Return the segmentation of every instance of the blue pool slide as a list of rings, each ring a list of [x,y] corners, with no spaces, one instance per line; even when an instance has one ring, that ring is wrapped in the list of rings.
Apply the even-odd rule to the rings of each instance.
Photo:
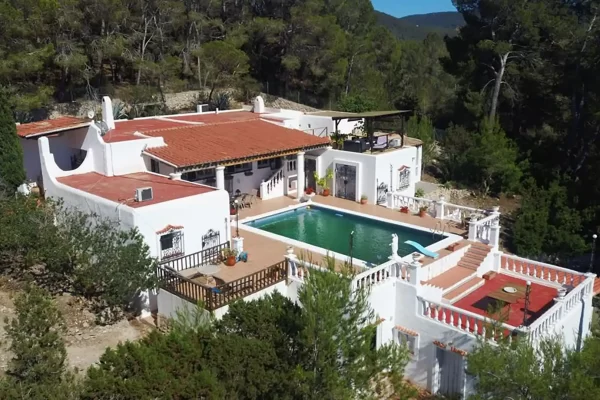
[[[404,243],[412,246],[417,249],[417,251],[425,255],[426,256],[436,259],[438,256],[438,254],[428,250],[418,243],[415,242],[410,240],[408,240],[404,242]]]

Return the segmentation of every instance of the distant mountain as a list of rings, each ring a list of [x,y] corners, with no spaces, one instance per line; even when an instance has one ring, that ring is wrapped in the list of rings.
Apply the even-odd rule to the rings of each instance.
[[[389,29],[395,35],[399,38],[405,40],[422,40],[430,33],[435,32],[443,36],[447,35],[451,36],[456,35],[457,29],[465,23],[461,14],[457,12],[443,12],[408,16],[400,18],[393,17],[391,15],[376,11],[378,22]]]

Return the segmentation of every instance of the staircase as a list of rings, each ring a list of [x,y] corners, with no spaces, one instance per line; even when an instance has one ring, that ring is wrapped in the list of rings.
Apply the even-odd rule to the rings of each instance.
[[[484,284],[485,280],[477,276],[477,270],[491,250],[489,246],[479,243],[472,243],[465,254],[454,267],[428,281],[423,283],[440,288],[442,291],[442,296],[445,303],[452,303],[468,295]]]
[[[262,200],[266,200],[278,197],[282,197],[284,194],[285,185],[284,172],[283,166],[275,172],[268,180],[263,181],[260,185],[260,196]]]

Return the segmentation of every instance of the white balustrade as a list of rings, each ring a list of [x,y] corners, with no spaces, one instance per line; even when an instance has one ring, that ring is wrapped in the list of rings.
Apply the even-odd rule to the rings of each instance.
[[[470,240],[476,240],[487,244],[492,241],[492,227],[499,225],[500,219],[500,213],[494,213],[480,220],[470,222],[469,227],[470,232],[469,235]]]
[[[584,281],[586,277],[584,273],[579,272],[564,268],[554,265],[522,258],[517,256],[505,254],[501,256],[501,267],[511,272],[529,277],[532,277],[559,285],[575,286]]]
[[[558,322],[567,316],[569,312],[581,304],[581,300],[590,296],[593,289],[594,281],[594,277],[588,278],[584,275],[585,281],[574,288],[561,299],[557,299],[555,304],[540,317],[528,326],[530,340],[534,341],[538,340],[548,333],[553,334],[552,327]]]
[[[391,278],[396,278],[405,279],[408,275],[408,270],[405,264],[392,260],[376,267],[368,269],[355,276],[353,280],[353,288],[358,288],[369,287],[376,284],[381,283]]]
[[[269,179],[262,182],[260,186],[260,193],[262,200],[266,200],[271,199],[276,197],[280,197],[284,195],[284,172],[282,167],[275,172]]]
[[[443,219],[458,222],[468,221],[473,215],[486,215],[487,213],[485,210],[469,207],[457,205],[449,203],[444,203],[444,214]]]
[[[493,341],[506,337],[510,337],[513,333],[525,333],[527,331],[504,323],[499,323],[483,316],[449,305],[430,301],[418,296],[421,307],[419,311],[423,317],[472,335],[485,337]]]
[[[297,170],[297,160],[287,160],[286,165],[288,174],[290,172],[296,172]]]
[[[407,207],[409,211],[414,213],[418,213],[422,207],[426,207],[427,211],[430,215],[435,216],[435,201],[429,199],[413,197],[394,193],[393,196],[393,209],[400,209],[404,207]]]

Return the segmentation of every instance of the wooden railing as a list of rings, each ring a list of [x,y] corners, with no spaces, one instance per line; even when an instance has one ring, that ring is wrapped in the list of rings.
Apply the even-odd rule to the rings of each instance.
[[[286,261],[282,261],[265,269],[239,279],[218,286],[212,289],[213,297],[213,310],[227,305],[236,300],[250,295],[266,288],[274,285],[286,279],[287,275],[287,265]]]
[[[202,250],[198,252],[183,256],[171,259],[163,260],[159,261],[159,265],[167,267],[177,272],[196,267],[211,264],[218,264],[223,261],[222,250],[230,247],[230,242],[228,241],[215,246]]]
[[[195,304],[201,301],[207,311],[212,311],[227,305],[234,301],[245,297],[285,280],[287,276],[287,264],[284,260],[267,268],[234,281],[222,284],[215,287],[204,285],[184,277],[169,267],[164,265],[157,266],[157,275],[160,288]]]

